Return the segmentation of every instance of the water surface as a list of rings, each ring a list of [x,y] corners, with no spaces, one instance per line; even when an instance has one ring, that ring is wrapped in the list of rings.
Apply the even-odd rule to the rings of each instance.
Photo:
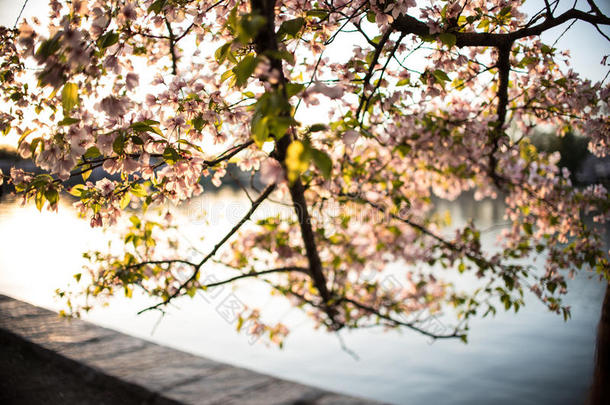
[[[596,327],[604,291],[599,281],[582,274],[569,282],[570,292],[566,299],[572,307],[572,319],[566,323],[530,296],[525,298],[527,305],[518,314],[506,313],[472,322],[468,345],[452,340],[434,342],[413,332],[370,329],[342,333],[343,344],[359,358],[349,354],[335,335],[314,328],[312,323],[300,310],[289,307],[282,299],[271,297],[265,285],[255,280],[241,282],[238,289],[226,287],[195,298],[176,301],[161,322],[157,313],[135,315],[137,311],[155,302],[137,294],[131,300],[116,296],[107,307],[96,309],[84,317],[95,323],[179,349],[299,382],[341,392],[398,404],[575,404],[582,403],[591,380]],[[58,213],[42,212],[5,199],[0,205],[0,292],[47,308],[60,309],[60,304],[54,300],[54,290],[70,283],[82,264],[81,251],[103,247],[107,237],[98,229],[90,229],[86,221],[77,219],[68,204],[64,204]],[[233,193],[225,192],[211,196],[206,194],[180,212],[185,224],[181,229],[186,237],[195,239],[201,234],[206,236],[203,248],[220,238],[227,224],[234,223],[247,209],[247,201]],[[235,333],[235,322],[225,319],[218,309],[231,298],[254,305],[288,325],[291,331],[283,349],[257,342],[252,344],[248,336]],[[480,228],[489,228],[502,222],[500,205],[490,202],[475,203],[468,198],[452,203],[443,203],[442,208],[450,211],[456,225],[473,216]],[[487,249],[494,249],[495,235],[493,231],[485,234],[484,243]],[[196,216],[206,210],[213,223],[208,226]]]

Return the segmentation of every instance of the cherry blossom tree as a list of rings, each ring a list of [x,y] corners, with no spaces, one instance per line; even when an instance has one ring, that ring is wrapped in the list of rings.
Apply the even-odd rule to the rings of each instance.
[[[608,256],[592,223],[606,223],[610,214],[609,192],[599,183],[580,189],[572,185],[569,172],[558,167],[559,155],[540,152],[527,140],[531,129],[542,126],[589,136],[589,151],[598,156],[607,156],[610,144],[609,85],[584,79],[569,67],[570,54],[540,40],[541,33],[562,26],[567,36],[574,21],[592,25],[606,41],[610,19],[593,0],[566,5],[558,0],[541,2],[539,12],[527,16],[521,0],[390,1],[158,0],[133,1],[51,0],[48,26],[34,19],[0,31],[3,112],[0,117],[0,131],[19,134],[18,152],[43,170],[33,174],[15,168],[1,176],[26,201],[33,200],[39,209],[57,210],[61,191],[75,195],[77,211],[95,227],[113,226],[122,215],[131,217],[120,253],[91,252],[84,295],[92,300],[140,289],[158,300],[149,310],[160,310],[177,298],[245,278],[259,278],[330,330],[375,326],[411,329],[434,338],[466,337],[469,318],[495,313],[497,306],[518,311],[527,292],[535,295],[551,310],[568,318],[570,309],[562,303],[567,277],[584,268],[608,277]],[[179,204],[205,192],[200,179],[210,175],[215,186],[223,184],[229,163],[262,180],[265,188],[247,191],[252,206],[207,252],[188,256],[173,235],[172,215],[163,208],[153,222],[142,213],[172,203]],[[494,253],[482,250],[479,230],[472,222],[449,234],[441,217],[435,214],[436,200],[454,198],[471,191],[477,199],[502,199],[506,206],[507,226]],[[288,331],[283,324],[266,324],[257,309],[246,309],[239,320],[251,322],[253,333],[267,334],[278,343]],[[294,215],[249,220],[263,201],[287,201]],[[455,314],[455,328],[440,334],[425,328],[427,317],[443,309]],[[398,262],[401,266],[401,283],[389,289],[363,274],[380,273]],[[443,275],[474,276],[475,287],[460,292]],[[205,284],[202,277],[211,265],[226,267],[227,279]],[[87,179],[95,168],[103,168],[108,176],[96,182]],[[545,258],[538,267],[525,260],[534,255]],[[74,314],[92,305],[69,303]],[[330,207],[339,211],[332,221],[323,220]],[[607,55],[592,55],[591,63],[606,62]],[[338,48],[349,56],[341,60]]]

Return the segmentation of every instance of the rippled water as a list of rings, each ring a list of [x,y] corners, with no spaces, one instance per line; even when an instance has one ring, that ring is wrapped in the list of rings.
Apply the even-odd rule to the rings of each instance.
[[[499,313],[497,317],[473,322],[468,345],[455,341],[438,341],[432,344],[425,338],[412,332],[387,332],[371,329],[342,333],[345,346],[358,355],[358,360],[343,350],[337,336],[313,328],[307,317],[278,298],[271,297],[266,287],[257,281],[242,282],[239,289],[224,288],[211,291],[207,295],[178,301],[155,328],[160,316],[149,312],[139,316],[135,313],[152,302],[137,294],[130,300],[117,296],[108,307],[96,309],[85,317],[92,322],[176,348],[284,378],[333,390],[398,404],[575,404],[582,403],[591,380],[596,327],[604,291],[600,283],[582,273],[571,281],[567,299],[572,308],[572,319],[566,323],[531,297],[526,298],[527,305],[518,313]],[[0,206],[0,292],[42,306],[57,309],[59,304],[53,300],[54,290],[70,282],[82,263],[80,252],[103,246],[107,237],[75,217],[68,204],[62,207],[59,213],[39,212],[33,207],[20,208],[15,202],[5,200]],[[188,238],[205,235],[204,248],[220,238],[227,224],[235,222],[247,209],[247,200],[227,192],[197,200],[180,213],[185,222],[181,229]],[[235,333],[235,323],[223,318],[219,309],[230,299],[255,304],[290,326],[291,332],[282,350],[259,343],[251,344],[246,335]],[[443,204],[443,209],[449,209],[456,225],[473,216],[481,229],[501,223],[501,207],[491,202],[475,203],[467,198],[457,202]],[[207,225],[196,218],[196,214],[207,210],[213,224]],[[485,247],[494,249],[495,235],[493,231],[485,234]]]

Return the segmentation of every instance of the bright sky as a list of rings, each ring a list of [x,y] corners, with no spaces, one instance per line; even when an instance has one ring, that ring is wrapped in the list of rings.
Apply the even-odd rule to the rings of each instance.
[[[557,47],[562,50],[568,49],[572,54],[572,67],[582,75],[594,81],[601,80],[609,70],[609,66],[603,66],[599,63],[604,55],[610,54],[610,44],[596,31],[594,27],[586,23],[580,22],[572,27],[570,31],[558,41]],[[0,25],[13,26],[18,15],[23,5],[23,0],[0,0]],[[22,19],[36,16],[43,21],[46,17],[48,0],[29,0],[22,15]],[[344,54],[352,49],[351,45],[341,41],[336,41],[328,52],[333,55]],[[542,38],[545,43],[552,44],[561,34],[566,27],[562,26],[545,33]],[[530,0],[526,2],[525,10],[532,14],[538,11],[543,4],[542,0]],[[14,144],[17,136],[0,137],[0,144]],[[602,0],[598,4],[605,13],[610,13],[610,2]],[[588,9],[585,0],[579,0],[578,5],[583,9]],[[570,7],[573,2],[564,0],[561,7]],[[610,34],[608,28],[605,33]]]

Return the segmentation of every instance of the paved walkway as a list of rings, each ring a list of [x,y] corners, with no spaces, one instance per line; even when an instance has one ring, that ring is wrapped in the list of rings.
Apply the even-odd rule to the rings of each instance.
[[[53,312],[1,295],[0,296],[0,403],[31,404],[50,403],[77,404],[168,404],[185,403],[189,404],[300,405],[375,405],[375,402],[346,396],[291,382],[164,347],[80,320],[61,319]]]

